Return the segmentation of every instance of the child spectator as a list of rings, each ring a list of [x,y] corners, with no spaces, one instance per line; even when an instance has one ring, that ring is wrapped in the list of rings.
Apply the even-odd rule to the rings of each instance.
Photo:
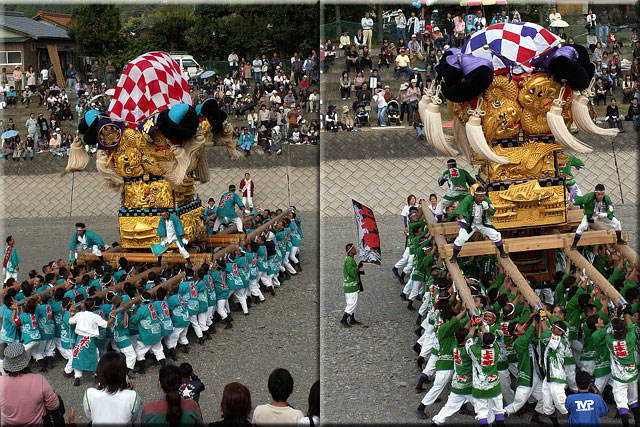
[[[179,366],[182,377],[182,385],[180,388],[179,393],[181,398],[195,400],[199,404],[200,393],[205,390],[205,386],[193,371],[192,366],[188,363],[184,362]]]

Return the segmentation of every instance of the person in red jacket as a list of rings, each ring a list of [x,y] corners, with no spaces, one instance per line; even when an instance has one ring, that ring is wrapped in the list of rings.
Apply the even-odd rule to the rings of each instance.
[[[254,186],[254,182],[250,177],[250,173],[245,173],[244,178],[240,182],[240,190],[242,194],[242,201],[244,205],[248,210],[247,213],[253,210],[253,204]]]

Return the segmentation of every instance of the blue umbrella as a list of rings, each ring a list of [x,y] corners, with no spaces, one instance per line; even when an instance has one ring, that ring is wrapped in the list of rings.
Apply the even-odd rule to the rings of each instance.
[[[211,77],[215,75],[217,73],[214,71],[206,71],[204,72],[198,76],[199,78],[203,79]]]
[[[1,135],[0,138],[4,139],[8,139],[14,137],[19,134],[19,132],[15,130],[8,130]]]

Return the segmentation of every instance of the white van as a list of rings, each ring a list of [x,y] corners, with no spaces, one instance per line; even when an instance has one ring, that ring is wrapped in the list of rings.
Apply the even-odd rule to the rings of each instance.
[[[197,62],[192,56],[182,52],[173,52],[175,53],[170,53],[171,57],[176,61],[183,71],[186,67],[190,80],[194,78],[202,72],[202,70],[200,66]]]

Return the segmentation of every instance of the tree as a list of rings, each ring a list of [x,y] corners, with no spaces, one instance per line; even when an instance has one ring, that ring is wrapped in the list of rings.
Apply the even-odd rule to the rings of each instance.
[[[69,33],[71,38],[75,40],[77,45],[78,50],[81,55],[97,57],[112,53],[117,53],[121,47],[122,39],[121,32],[120,11],[119,6],[98,4],[79,6],[73,8],[71,16]]]
[[[271,5],[231,6],[207,5],[197,5],[195,11],[195,23],[187,35],[189,50],[197,59],[206,60],[216,59],[225,60],[233,48],[239,56],[248,58],[258,54],[278,52],[282,58],[290,56],[295,52],[309,52],[319,44],[318,5],[287,5],[279,4],[276,8]]]
[[[160,46],[164,46],[164,50],[187,50],[186,32],[194,25],[194,18],[193,7],[189,5],[165,5],[160,7],[158,11],[150,16],[150,22],[151,36],[155,44]]]

